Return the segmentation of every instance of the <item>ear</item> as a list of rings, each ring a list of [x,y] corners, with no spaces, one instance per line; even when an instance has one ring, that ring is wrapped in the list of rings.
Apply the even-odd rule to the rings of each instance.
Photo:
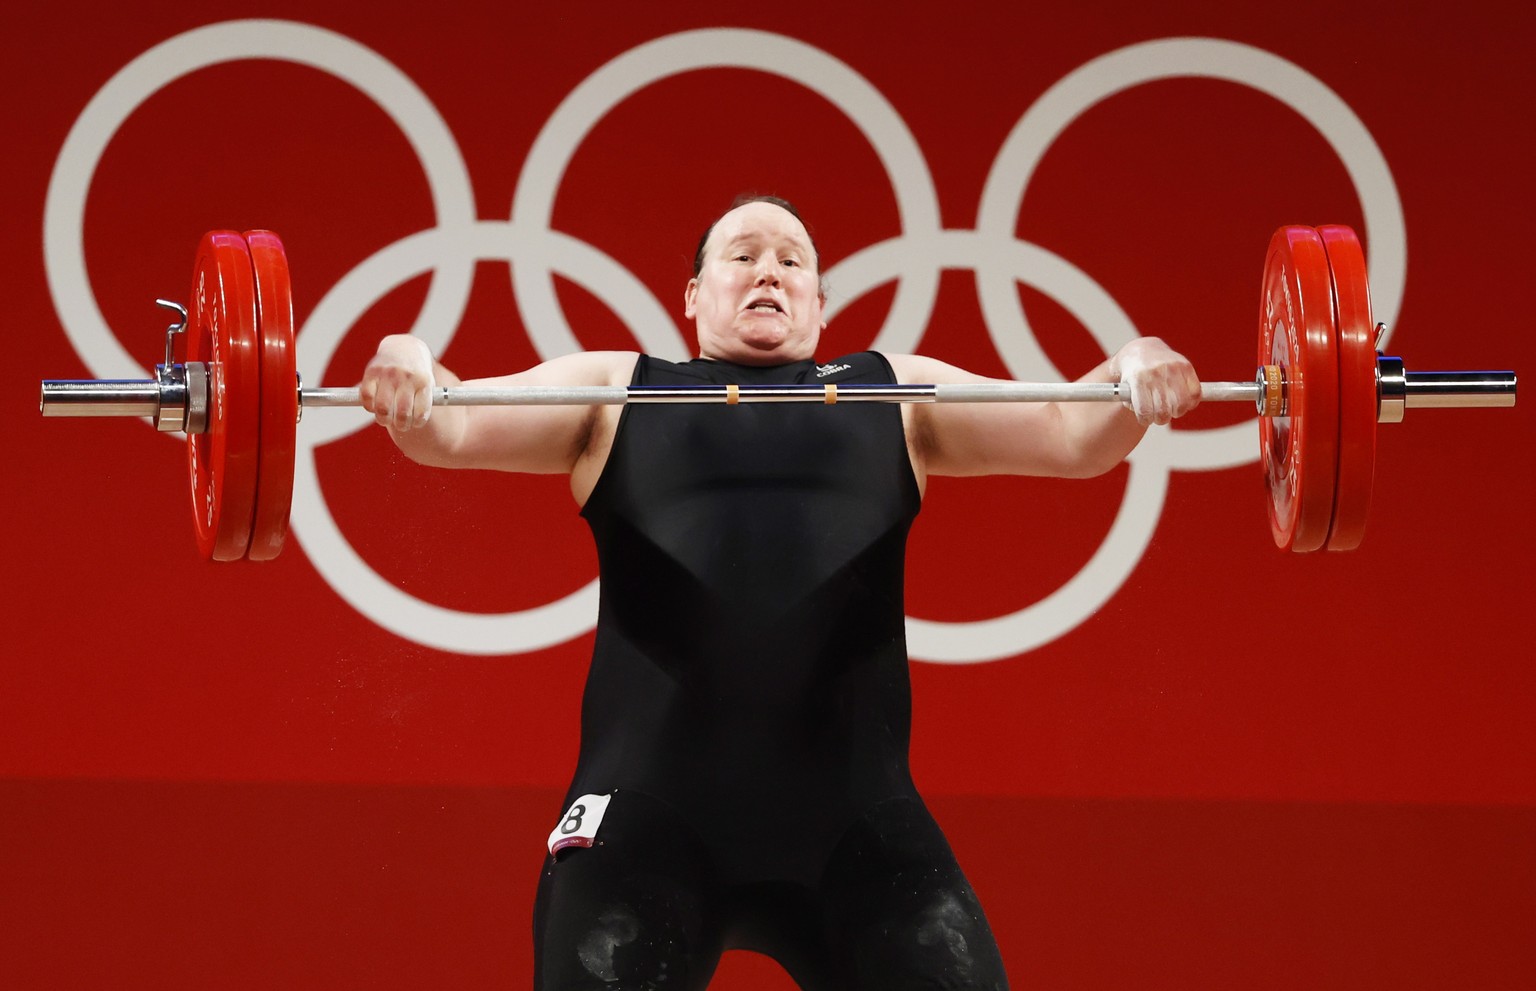
[[[690,279],[685,289],[685,318],[691,320],[694,318],[696,310],[696,302],[698,293],[699,283],[697,278]]]

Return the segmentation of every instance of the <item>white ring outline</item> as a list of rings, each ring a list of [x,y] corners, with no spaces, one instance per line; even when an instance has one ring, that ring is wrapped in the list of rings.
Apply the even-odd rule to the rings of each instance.
[[[456,229],[474,222],[476,212],[468,169],[444,120],[414,81],[382,56],[344,35],[307,24],[274,20],[238,20],[193,29],[151,47],[115,73],[89,101],[66,136],[48,183],[44,212],[44,256],[47,284],[66,336],[94,373],[108,379],[142,376],[144,367],[123,348],[104,321],[89,280],[83,247],[84,213],[90,185],[105,148],[131,113],[164,86],[188,73],[229,61],[259,59],[287,61],[313,68],[346,81],[376,102],[401,129],[422,164],[432,197],[437,225]],[[468,265],[436,272],[413,331],[428,336],[434,326],[457,326],[465,304],[448,305],[454,293],[467,302],[474,266]]]
[[[1373,276],[1386,282],[1382,319],[1395,320],[1404,281],[1406,248],[1402,209],[1385,159],[1357,115],[1325,85],[1293,63],[1253,47],[1214,39],[1164,39],[1109,52],[1067,75],[1032,104],[1004,141],[983,189],[974,238],[958,243],[948,230],[922,247],[941,266],[955,267],[962,254],[975,273],[988,332],[1012,375],[1023,380],[1062,380],[1027,324],[1014,287],[1019,280],[1043,291],[1048,273],[1071,294],[1052,293],[1109,353],[1136,335],[1136,328],[1111,296],[1073,265],[1014,237],[1013,228],[1036,164],[1066,127],[1106,97],[1146,82],[1179,77],[1206,77],[1240,83],[1272,96],[1307,119],[1340,155],[1361,199],[1372,241]],[[1115,525],[1081,571],[1053,593],[1013,613],[981,621],[943,622],[907,617],[908,647],[913,659],[949,663],[972,663],[1018,656],[1053,640],[1085,621],[1117,592],[1138,565],[1154,534],[1158,517],[1134,511],[1151,490],[1149,476],[1135,469],[1156,463],[1165,470],[1155,495],[1159,512],[1167,491],[1168,469],[1201,470],[1233,467],[1254,461],[1251,420],[1219,429],[1151,432],[1130,458],[1132,471]],[[878,258],[891,242],[868,247],[842,264],[864,277],[850,288],[839,281],[848,299],[880,282]],[[1144,528],[1124,525],[1128,508]],[[1003,191],[1010,177],[1017,189],[1011,201]],[[1020,259],[1017,245],[1028,249]]]
[[[1175,38],[1135,44],[1097,57],[1062,78],[1035,101],[1010,131],[989,172],[978,207],[976,232],[989,249],[978,251],[973,267],[986,327],[1012,376],[1022,379],[1062,380],[1030,328],[1015,290],[1017,275],[1006,270],[1004,244],[1020,243],[1013,234],[1028,182],[1047,150],[1071,123],[1107,97],[1143,83],[1172,78],[1209,78],[1238,83],[1270,95],[1308,121],[1338,153],[1360,197],[1368,231],[1372,231],[1371,281],[1381,278],[1386,288],[1378,318],[1392,324],[1400,304],[1406,268],[1405,221],[1389,167],[1365,125],[1347,104],[1320,81],[1292,62],[1251,46],[1217,39]],[[1082,571],[1050,595],[1015,612],[981,621],[949,622],[907,619],[909,647],[914,657],[937,662],[972,663],[1017,656],[1047,643],[1085,621],[1117,592],[1138,565],[1153,537],[1171,469],[1206,470],[1239,466],[1255,460],[1252,420],[1219,429],[1150,432],[1129,459],[1132,472],[1116,523]],[[1111,354],[1113,350],[1095,328],[1107,322],[1134,337],[1136,330],[1111,296],[1096,284],[1073,315]],[[1158,516],[1132,515],[1148,525],[1137,535],[1121,525],[1141,476],[1137,470],[1155,461],[1165,470],[1156,494]],[[1081,271],[1056,257],[1075,276]],[[1098,582],[1081,580],[1092,572]]]
[[[1236,83],[1272,97],[1306,120],[1333,148],[1350,177],[1360,201],[1370,248],[1369,274],[1376,319],[1393,328],[1402,301],[1406,269],[1406,236],[1403,210],[1389,166],[1366,126],[1343,99],[1304,69],[1272,53],[1245,44],[1210,38],[1171,38],[1135,44],[1101,55],[1067,74],[1037,99],[1010,131],[989,172],[978,207],[976,229],[992,237],[1012,239],[1029,180],[1050,146],[1081,115],[1110,96],[1146,83],[1178,78],[1204,78]],[[1020,379],[1062,378],[1032,333],[1005,268],[985,258],[975,273],[985,321],[1011,374]],[[1247,421],[1219,428],[1169,431],[1175,455],[1171,465],[1183,471],[1233,468],[1256,460],[1253,422]]]
[[[296,463],[292,523],[316,568],[333,588],[353,590],[345,599],[376,624],[408,640],[437,649],[478,656],[533,652],[565,642],[592,630],[597,612],[598,584],[596,579],[556,601],[528,609],[489,614],[454,610],[417,599],[392,584],[362,559],[346,540],[322,495],[314,451],[321,444],[370,425],[374,421],[360,410],[334,411],[346,429],[304,439]],[[508,221],[480,221],[466,230],[426,229],[395,242],[352,270],[321,300],[300,338],[305,361],[323,368],[349,328],[384,293],[430,270],[443,256],[522,263],[533,257],[568,276],[619,314],[629,305],[649,306],[637,334],[642,342],[677,337],[676,325],[639,280],[609,256],[585,242],[554,231],[527,231]]]
[[[1138,564],[1155,531],[1168,488],[1168,430],[1150,431],[1131,457],[1130,472],[1114,523],[1090,558],[1072,578],[1045,597],[1017,611],[987,620],[944,622],[906,616],[909,655],[915,660],[942,663],[976,663],[1016,656],[1055,639],[1079,625],[1115,593]],[[1130,318],[1097,282],[1065,260],[1032,243],[1010,237],[1004,241],[977,231],[947,230],[923,243],[923,253],[937,269],[973,268],[984,258],[1009,268],[1011,278],[1047,293],[1078,320],[1107,354],[1138,335]],[[865,291],[888,280],[879,263],[893,248],[893,240],[872,245],[846,260],[847,297],[856,299]]]
[[[598,122],[620,103],[651,84],[681,73],[714,68],[748,69],[779,76],[806,87],[837,107],[865,135],[891,180],[902,230],[925,236],[939,232],[938,195],[923,155],[904,120],[879,90],[849,66],[823,50],[783,35],[749,29],[704,29],[663,36],[622,53],[592,73],[563,100],[540,131],[528,155],[514,195],[511,214],[514,222],[550,228],[556,192],[576,149]],[[917,319],[920,310],[932,314],[941,272],[918,252],[909,250],[896,277],[901,279],[890,310],[872,349],[911,352],[926,328],[927,318]],[[538,352],[546,359],[581,348],[560,309],[547,269],[518,273],[518,308]],[[839,270],[835,265],[826,275],[835,285]],[[607,95],[610,87],[621,89],[617,100]]]

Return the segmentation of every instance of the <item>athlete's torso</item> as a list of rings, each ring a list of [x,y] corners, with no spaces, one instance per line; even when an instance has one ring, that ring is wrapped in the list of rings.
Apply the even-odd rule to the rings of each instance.
[[[736,859],[722,870],[742,878],[803,876],[857,815],[882,798],[913,793],[906,765],[910,711],[902,591],[906,535],[920,502],[897,405],[851,404],[631,405],[624,410],[601,476],[583,508],[597,544],[603,590],[594,653],[583,707],[581,756],[571,794],[633,788],[673,805],[710,844]],[[642,356],[632,379],[636,385],[891,382],[894,378],[884,357],[867,353],[758,369],[702,359],[680,365]]]

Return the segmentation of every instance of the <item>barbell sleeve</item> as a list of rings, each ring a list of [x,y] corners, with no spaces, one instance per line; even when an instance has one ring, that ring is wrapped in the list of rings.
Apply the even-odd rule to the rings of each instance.
[[[154,380],[45,380],[42,384],[40,411],[45,417],[103,417],[122,416],[153,417],[158,414],[161,404],[160,384]]]

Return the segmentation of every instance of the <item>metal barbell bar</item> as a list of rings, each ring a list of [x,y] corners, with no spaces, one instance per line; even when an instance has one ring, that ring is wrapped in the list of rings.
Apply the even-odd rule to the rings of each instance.
[[[437,387],[433,392],[434,406],[609,405],[665,403],[855,402],[970,403],[1009,402],[1126,402],[1129,396],[1121,383],[1048,383],[994,382],[974,383],[871,385],[677,386],[568,386]],[[1516,374],[1497,371],[1405,372],[1398,357],[1379,357],[1379,422],[1396,422],[1405,408],[1498,408],[1516,404]],[[182,430],[191,416],[166,416],[168,409],[199,404],[183,395],[194,391],[190,385],[177,389],[162,378],[143,380],[44,380],[39,409],[47,417],[149,417],[168,430]],[[1201,382],[1202,402],[1251,401],[1261,413],[1271,392],[1262,370],[1254,382]],[[360,390],[355,387],[298,387],[300,409],[361,407]],[[207,382],[206,365],[190,363],[169,368],[190,381]]]

